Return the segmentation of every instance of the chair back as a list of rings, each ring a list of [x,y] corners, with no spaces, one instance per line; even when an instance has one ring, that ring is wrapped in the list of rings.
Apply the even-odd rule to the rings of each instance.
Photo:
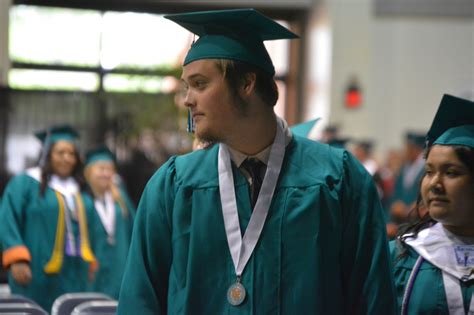
[[[25,315],[47,315],[49,314],[45,311],[39,306],[35,304],[25,303],[0,303],[0,314],[9,314],[14,315],[12,314]]]
[[[71,315],[114,315],[116,314],[118,302],[114,300],[109,301],[95,301],[85,302],[75,307]]]
[[[27,303],[35,305],[39,305],[37,303],[30,299],[21,295],[15,294],[0,294],[0,304],[9,303]]]
[[[88,292],[82,293],[70,293],[64,294],[60,296],[54,301],[51,312],[51,315],[70,315],[76,306],[85,302],[92,301],[98,301],[113,300],[108,296],[102,293]]]

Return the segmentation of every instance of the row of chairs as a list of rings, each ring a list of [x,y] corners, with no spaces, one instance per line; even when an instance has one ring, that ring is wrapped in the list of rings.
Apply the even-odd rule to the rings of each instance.
[[[57,298],[52,306],[51,315],[112,315],[116,314],[117,301],[101,293],[68,293]],[[11,295],[0,295],[0,314],[5,314],[48,315],[48,313],[32,300],[22,296],[13,294]]]

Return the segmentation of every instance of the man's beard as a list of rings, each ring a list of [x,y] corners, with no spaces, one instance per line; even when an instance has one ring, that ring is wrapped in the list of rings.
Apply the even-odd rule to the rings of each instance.
[[[234,104],[234,110],[238,118],[245,118],[249,116],[248,111],[249,105],[241,96],[237,94],[233,96]],[[207,147],[211,146],[216,143],[225,143],[225,138],[221,135],[207,131],[203,131],[202,133],[196,135],[200,140],[210,144]]]

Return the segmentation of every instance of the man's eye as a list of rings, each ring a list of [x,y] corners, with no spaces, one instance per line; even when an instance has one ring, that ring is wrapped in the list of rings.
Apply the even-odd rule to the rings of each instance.
[[[202,88],[206,86],[206,82],[204,81],[196,81],[195,84],[196,88]]]

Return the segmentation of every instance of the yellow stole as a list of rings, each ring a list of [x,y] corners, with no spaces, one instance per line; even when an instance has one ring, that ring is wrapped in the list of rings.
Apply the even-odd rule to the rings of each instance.
[[[45,273],[49,274],[58,273],[60,272],[62,265],[64,256],[65,230],[65,202],[63,197],[59,192],[55,191],[56,196],[59,204],[59,209],[55,241],[52,253],[50,259],[44,268]],[[75,196],[76,202],[78,209],[78,217],[80,232],[80,252],[83,260],[91,264],[91,266],[96,266],[96,259],[90,247],[85,209],[81,195],[78,192]]]

